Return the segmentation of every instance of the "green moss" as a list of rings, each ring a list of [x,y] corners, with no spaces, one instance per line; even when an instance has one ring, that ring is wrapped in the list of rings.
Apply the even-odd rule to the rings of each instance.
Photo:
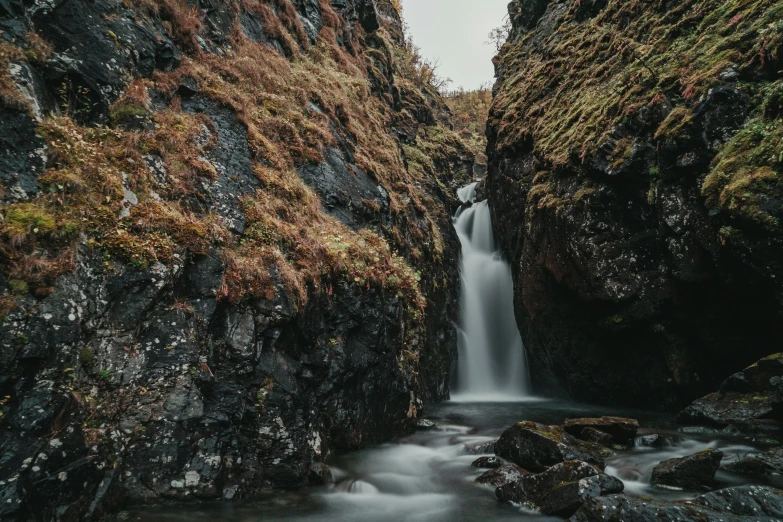
[[[739,225],[762,229],[775,234],[781,234],[779,217],[783,212],[780,202],[783,198],[783,179],[780,174],[783,169],[783,122],[777,119],[770,120],[760,116],[751,121],[725,144],[713,162],[710,173],[706,177],[702,185],[702,193],[706,198],[708,205],[719,209],[731,218],[735,219]]]
[[[126,100],[122,100],[111,107],[110,116],[111,121],[115,124],[120,123],[134,117],[142,117],[147,115],[148,113],[147,109],[140,104]]]
[[[11,293],[17,296],[21,296],[27,294],[29,291],[29,287],[26,281],[20,280],[12,280],[8,282],[8,286]]]
[[[31,203],[19,203],[7,207],[5,211],[5,216],[4,229],[7,235],[11,236],[20,235],[26,235],[30,233],[41,235],[54,232],[56,228],[56,221],[54,217],[43,209]]]

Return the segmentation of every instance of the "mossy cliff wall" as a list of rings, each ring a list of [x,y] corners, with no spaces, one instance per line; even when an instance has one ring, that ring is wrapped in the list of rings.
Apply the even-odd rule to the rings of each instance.
[[[450,221],[454,192],[472,176],[473,156],[445,124],[449,111],[432,86],[421,83],[403,39],[399,14],[387,0],[0,0],[0,219],[0,517],[4,520],[94,520],[121,504],[176,499],[250,498],[271,488],[322,484],[330,478],[323,462],[328,453],[386,440],[412,429],[424,401],[446,397],[456,343],[452,320],[455,316],[459,246]]]
[[[539,388],[562,388],[585,401],[665,408],[686,402],[716,387],[721,380],[763,356],[778,351],[783,327],[783,125],[781,104],[783,56],[783,1],[521,0],[508,5],[514,31],[496,60],[498,76],[489,124],[489,172],[487,188],[499,239],[513,266],[516,285],[516,313]]]

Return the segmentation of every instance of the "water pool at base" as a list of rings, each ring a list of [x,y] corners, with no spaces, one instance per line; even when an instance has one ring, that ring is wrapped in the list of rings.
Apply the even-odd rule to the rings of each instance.
[[[664,414],[596,407],[555,400],[529,399],[515,402],[448,402],[428,407],[427,417],[437,423],[437,429],[418,432],[397,442],[332,457],[329,463],[337,482],[334,486],[295,492],[276,492],[261,501],[251,502],[184,504],[135,510],[125,513],[121,519],[154,522],[346,521],[350,522],[389,521],[467,522],[493,520],[552,521],[563,519],[544,516],[522,508],[497,502],[493,488],[475,484],[474,480],[484,471],[470,466],[478,456],[467,454],[464,446],[497,439],[503,431],[515,422],[529,420],[550,424],[560,424],[566,418],[607,415],[629,416],[638,419],[642,427],[641,433],[678,434],[682,439],[679,446],[659,449],[639,447],[620,452],[608,460],[606,472],[623,480],[628,495],[673,499],[689,498],[697,494],[653,487],[649,483],[652,468],[662,460],[689,455],[706,448],[720,448],[725,454],[725,463],[756,449],[743,443],[711,437],[703,439],[678,433],[672,417]],[[717,478],[719,487],[750,483],[719,471]]]

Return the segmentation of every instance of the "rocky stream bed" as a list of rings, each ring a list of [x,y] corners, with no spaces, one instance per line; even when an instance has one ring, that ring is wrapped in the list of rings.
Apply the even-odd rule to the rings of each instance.
[[[783,458],[777,433],[778,421],[765,405],[778,404],[779,358],[770,356],[731,378],[721,391],[697,401],[676,418],[668,414],[634,410],[610,410],[614,416],[603,416],[609,409],[553,399],[529,398],[513,402],[447,402],[432,406],[415,434],[393,443],[336,456],[329,461],[332,484],[306,492],[277,493],[259,502],[233,505],[166,506],[120,513],[119,519],[158,522],[222,520],[233,521],[266,520],[424,521],[545,520],[644,522],[651,521],[783,521]],[[745,385],[746,395],[726,389]],[[753,401],[764,394],[768,400]]]

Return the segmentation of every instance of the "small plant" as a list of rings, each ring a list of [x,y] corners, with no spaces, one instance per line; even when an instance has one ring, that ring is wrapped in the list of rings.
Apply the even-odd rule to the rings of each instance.
[[[83,347],[79,352],[79,359],[84,365],[88,365],[92,364],[95,358],[95,353],[91,348],[87,347]]]
[[[26,281],[20,280],[10,280],[8,284],[9,289],[13,295],[18,296],[23,296],[29,292],[29,286]]]
[[[111,377],[112,373],[110,369],[103,369],[99,374],[99,378],[104,381],[109,381]]]

